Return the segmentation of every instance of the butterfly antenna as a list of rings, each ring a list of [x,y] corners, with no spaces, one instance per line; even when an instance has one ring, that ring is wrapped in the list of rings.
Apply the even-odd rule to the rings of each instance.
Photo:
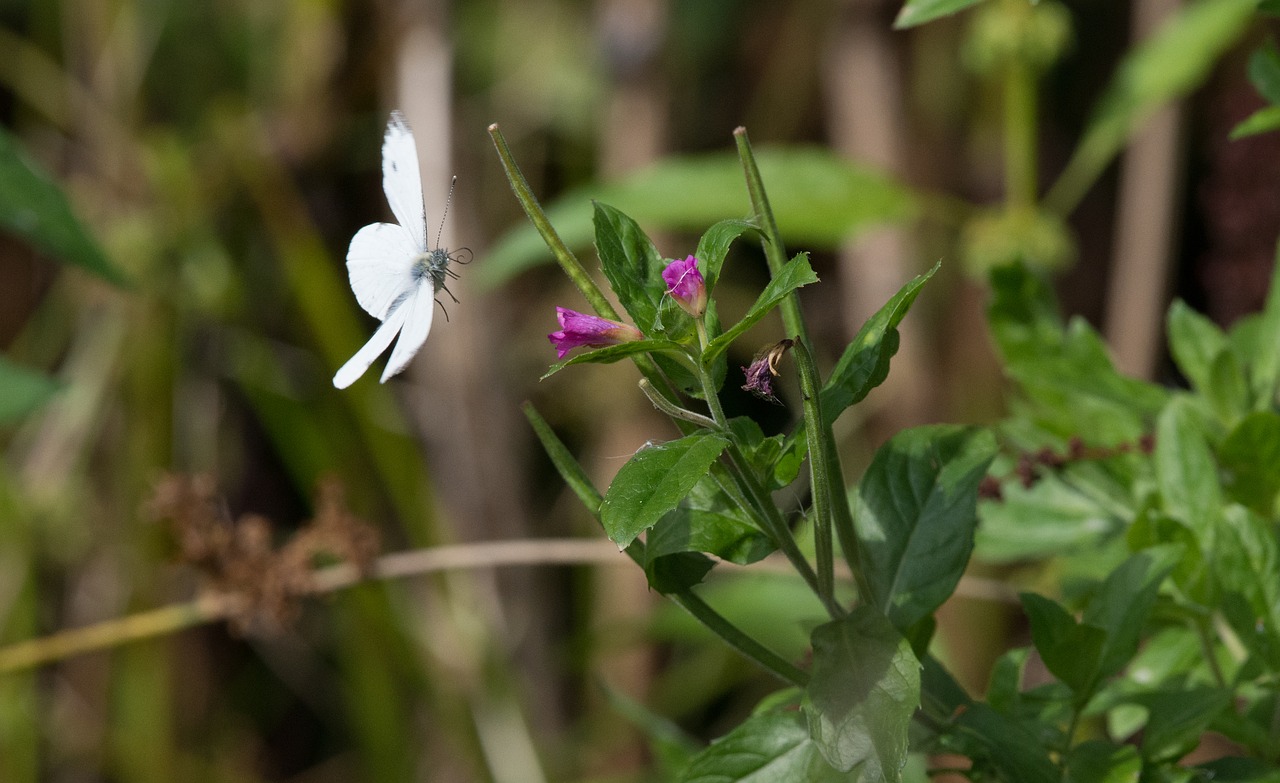
[[[440,248],[440,243],[442,236],[443,228],[451,202],[452,196],[457,179],[456,174],[451,180],[450,188],[446,199],[446,203],[444,208],[435,246],[436,248]]]

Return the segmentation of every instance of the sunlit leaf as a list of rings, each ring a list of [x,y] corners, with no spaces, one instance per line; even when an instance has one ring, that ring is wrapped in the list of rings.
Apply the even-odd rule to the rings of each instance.
[[[860,781],[900,781],[907,754],[907,727],[920,701],[920,665],[909,644],[882,613],[865,605],[848,616],[815,629],[812,636],[813,654],[812,676],[802,705],[814,740],[829,764],[843,771],[858,769]]]
[[[778,711],[759,714],[748,719],[727,735],[717,740],[693,759],[679,779],[680,783],[772,783],[776,781],[811,781],[815,783],[839,783],[848,780],[848,776],[839,773],[824,761],[810,735],[803,716],[797,711]]]
[[[707,472],[711,465],[729,443],[722,436],[707,432],[698,432],[673,441],[643,448],[620,469],[606,493],[600,509],[602,522],[609,537],[620,546],[626,546],[642,532],[655,524],[678,504]]]

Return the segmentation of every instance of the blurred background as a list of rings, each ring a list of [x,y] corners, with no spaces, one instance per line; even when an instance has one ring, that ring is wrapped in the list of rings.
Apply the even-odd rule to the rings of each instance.
[[[851,478],[891,431],[920,422],[995,420],[1002,411],[1001,376],[984,329],[982,270],[1014,243],[1055,274],[1063,306],[1101,327],[1126,372],[1173,383],[1160,332],[1165,305],[1176,294],[1224,325],[1261,306],[1280,220],[1280,151],[1275,134],[1228,142],[1227,131],[1263,103],[1245,78],[1247,55],[1268,32],[1258,23],[1227,35],[1202,78],[1139,127],[1140,141],[1101,165],[1060,213],[1019,235],[986,208],[1016,205],[1007,165],[1009,138],[1029,138],[1031,202],[1058,178],[1123,53],[1182,5],[1175,0],[1041,2],[993,0],[953,18],[896,32],[894,0],[614,0],[432,1],[0,0],[0,125],[64,192],[124,285],[0,232],[0,350],[44,385],[29,405],[0,404],[0,642],[13,643],[183,603],[235,580],[200,560],[167,517],[209,510],[261,564],[309,523],[365,521],[386,552],[494,541],[585,539],[587,547],[531,550],[535,564],[495,566],[497,549],[412,578],[370,582],[237,622],[188,620],[109,649],[0,673],[0,781],[632,781],[661,779],[661,755],[722,734],[777,686],[648,590],[641,573],[611,547],[554,473],[518,409],[531,399],[602,486],[640,444],[675,434],[638,392],[628,365],[578,367],[544,381],[556,306],[587,307],[528,236],[485,127],[497,122],[536,194],[582,227],[592,192],[637,216],[666,257],[691,253],[703,226],[750,210],[733,168],[733,128],[744,125],[762,156],[791,251],[809,250],[822,283],[801,293],[826,368],[869,315],[912,276],[944,261],[909,318],[889,382],[840,425]],[[380,187],[381,138],[391,109],[403,109],[417,136],[429,224],[447,247],[474,253],[411,369],[383,387],[373,373],[340,393],[329,379],[375,328],[347,285],[343,256],[356,229],[391,216]],[[762,569],[719,575],[700,590],[721,610],[795,661],[804,655],[806,615],[822,615],[801,584]],[[945,609],[940,643],[967,686],[978,689],[991,657],[1017,632],[1003,603],[972,591]],[[767,276],[758,248],[741,241],[717,292],[723,310],[744,311]],[[1032,105],[1010,125],[1003,49],[1012,34],[1031,77]],[[776,408],[737,395],[731,374],[726,406],[779,432],[799,416],[794,387]],[[783,334],[769,318],[744,338],[731,367]],[[588,268],[597,267],[588,241],[576,243]],[[443,217],[450,176],[459,180]]]

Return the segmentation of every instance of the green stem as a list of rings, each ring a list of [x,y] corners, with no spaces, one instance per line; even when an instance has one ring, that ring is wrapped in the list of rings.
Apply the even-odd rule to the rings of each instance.
[[[776,277],[787,261],[786,253],[763,183],[745,127],[738,127],[734,132],[738,153],[743,167],[751,203],[763,235],[762,244],[771,275]],[[785,330],[789,334],[797,335],[807,341],[808,337],[797,295],[793,292],[782,300],[780,307]]]
[[[773,652],[735,626],[689,590],[683,590],[667,595],[707,628],[745,656],[784,681],[803,687],[807,682],[807,674]],[[603,498],[572,454],[547,423],[530,403],[524,403],[522,409],[558,471],[596,520],[600,522],[599,510]],[[634,540],[624,551],[635,563],[643,568],[645,563],[644,543]]]
[[[1006,65],[1004,77],[1004,141],[1006,204],[1010,209],[1035,209],[1038,195],[1037,110],[1036,78],[1033,70],[1025,61],[1015,60]]]
[[[796,337],[793,348],[799,375],[806,431],[811,434],[812,440],[809,445],[811,478],[813,495],[813,520],[819,594],[829,611],[834,608],[833,618],[838,619],[845,614],[834,599],[834,560],[832,531],[834,510],[837,503],[833,496],[832,479],[832,466],[834,450],[829,428],[824,424],[820,401],[820,382],[813,358],[803,340]]]
[[[640,388],[656,409],[674,419],[690,422],[700,427],[715,430],[724,430],[715,420],[680,407],[661,395],[647,378],[642,378],[639,382]]]
[[[554,229],[515,161],[496,122],[488,128],[503,167],[516,198],[562,268],[597,313],[603,317],[619,321],[619,315],[596,283]]]

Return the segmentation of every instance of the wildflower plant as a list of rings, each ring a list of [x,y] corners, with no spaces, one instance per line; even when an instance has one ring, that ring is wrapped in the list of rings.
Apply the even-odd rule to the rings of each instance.
[[[491,132],[519,201],[597,316],[560,311],[561,331],[549,336],[560,358],[548,375],[575,364],[632,360],[640,373],[639,389],[671,420],[677,437],[639,449],[601,493],[532,405],[524,411],[560,473],[614,543],[645,571],[649,584],[788,687],[765,699],[743,724],[666,772],[674,780],[899,781],[911,753],[963,759],[954,771],[973,781],[1273,781],[1280,764],[1280,543],[1280,270],[1264,312],[1226,333],[1178,303],[1168,313],[1169,346],[1192,389],[1177,393],[1117,373],[1099,337],[1082,321],[1061,322],[1047,284],[1019,258],[989,269],[991,331],[1017,396],[1012,414],[996,428],[932,424],[899,432],[880,448],[852,487],[842,469],[831,424],[886,379],[904,317],[937,267],[911,280],[865,323],[825,377],[818,369],[795,292],[818,281],[804,252],[787,258],[744,130],[735,133],[752,209],[750,219],[716,222],[684,259],[664,259],[632,219],[606,204],[595,204],[595,243],[603,271],[626,315],[617,313],[551,227],[528,189],[495,126]],[[1053,562],[1072,576],[1052,595],[1020,593],[1032,644],[1006,651],[995,663],[985,695],[970,696],[932,650],[936,610],[954,593],[975,550],[987,562]],[[799,666],[728,620],[699,595],[698,587],[720,560],[747,565],[780,552],[820,603],[827,617],[810,632],[810,658]],[[749,417],[728,418],[719,400],[728,382],[773,401],[775,380],[792,371],[802,393],[802,417],[791,432],[769,437]],[[740,320],[722,321],[715,295],[732,242],[759,239],[772,277]],[[786,332],[731,380],[725,359],[729,346],[776,308]],[[1211,730],[1230,738],[1229,753],[1199,764],[1182,759]],[[798,526],[774,501],[775,494],[807,499]],[[1026,672],[1038,659],[1051,682],[1030,686]],[[836,562],[847,567],[853,585],[836,584]]]
[[[927,662],[933,612],[955,589],[972,547],[979,487],[997,449],[991,433],[974,427],[932,426],[901,433],[878,453],[850,504],[831,426],[837,417],[885,379],[899,338],[896,328],[936,268],[912,280],[864,325],[826,378],[820,377],[795,293],[818,281],[805,252],[786,257],[745,132],[735,133],[753,208],[751,219],[719,221],[683,259],[664,259],[632,219],[606,204],[595,204],[596,246],[604,274],[633,327],[628,327],[546,221],[494,127],[494,138],[518,197],[561,264],[598,315],[589,316],[558,308],[561,330],[548,336],[561,358],[548,375],[575,364],[632,360],[641,373],[639,388],[672,422],[679,437],[638,450],[602,494],[531,405],[524,410],[561,474],[614,542],[644,570],[652,588],[674,600],[729,644],[792,687],[727,737],[689,761],[683,779],[695,780],[709,770],[732,771],[743,765],[770,765],[779,780],[844,780],[855,769],[867,779],[897,779],[907,758],[907,728],[921,704],[921,662]],[[785,659],[714,611],[694,590],[720,560],[747,565],[777,551],[784,555],[829,615],[812,633],[813,658],[807,669]],[[788,333],[732,382],[772,397],[771,380],[787,367],[796,373],[803,398],[803,418],[789,434],[766,437],[754,420],[726,417],[719,395],[729,381],[727,351],[746,331],[776,309]],[[714,296],[732,242],[749,237],[762,242],[772,278],[741,318],[723,323]],[[775,491],[795,485],[810,498],[797,529],[772,498]],[[854,575],[855,594],[836,589],[836,558]],[[765,735],[788,740],[762,756],[755,743]],[[753,760],[743,762],[740,750],[752,746]]]

